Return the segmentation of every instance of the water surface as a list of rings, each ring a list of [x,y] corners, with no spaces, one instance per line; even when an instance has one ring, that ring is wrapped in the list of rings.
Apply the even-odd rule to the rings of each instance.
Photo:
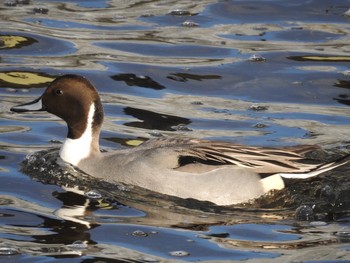
[[[38,1],[7,0],[0,3],[0,22],[3,29],[0,33],[0,262],[168,262],[185,261],[228,262],[244,260],[248,262],[346,262],[350,260],[349,233],[350,184],[348,165],[314,180],[294,184],[284,191],[277,192],[250,203],[233,207],[219,207],[209,203],[168,197],[127,186],[114,186],[85,177],[70,167],[60,167],[54,164],[58,148],[65,137],[66,127],[61,120],[44,112],[17,114],[8,111],[13,105],[29,101],[41,95],[48,83],[57,76],[68,73],[84,75],[92,81],[100,93],[105,107],[106,118],[101,137],[102,149],[120,149],[155,136],[182,136],[229,141],[242,144],[278,147],[306,144],[319,145],[324,149],[313,154],[315,159],[328,160],[347,152],[350,126],[349,31],[349,1],[310,0],[306,1],[137,1]]]

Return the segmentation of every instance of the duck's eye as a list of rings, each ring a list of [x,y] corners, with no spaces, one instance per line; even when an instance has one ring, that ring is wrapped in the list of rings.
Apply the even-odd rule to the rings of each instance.
[[[55,94],[60,95],[64,94],[63,93],[63,91],[59,89],[56,89],[55,92]]]

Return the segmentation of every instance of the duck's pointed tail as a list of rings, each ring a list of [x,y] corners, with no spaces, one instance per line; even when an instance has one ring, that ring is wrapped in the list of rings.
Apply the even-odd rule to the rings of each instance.
[[[320,165],[307,172],[301,173],[279,173],[279,174],[282,178],[289,179],[305,179],[313,177],[318,175],[336,168],[346,164],[350,162],[350,154],[340,158],[335,161],[323,164]]]
[[[266,177],[261,180],[262,186],[265,192],[267,192],[273,189],[275,189],[280,190],[284,188],[286,184],[286,180],[284,179],[305,179],[310,178],[331,170],[343,165],[344,165],[350,162],[350,154],[347,155],[335,161],[317,166],[311,170],[307,172],[299,173],[279,173]]]

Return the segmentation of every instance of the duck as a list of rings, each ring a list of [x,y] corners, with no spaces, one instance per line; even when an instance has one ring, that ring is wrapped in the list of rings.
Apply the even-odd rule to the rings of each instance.
[[[101,151],[99,143],[104,116],[102,103],[97,90],[89,80],[81,75],[67,74],[58,77],[51,82],[41,96],[33,101],[12,107],[10,111],[18,113],[37,111],[46,111],[57,116],[66,122],[68,129],[67,135],[59,151],[60,158],[93,177],[112,183],[121,183],[140,187],[163,194],[186,199],[190,198],[202,201],[207,201],[224,206],[242,203],[255,199],[273,190],[280,190],[286,187],[286,181],[293,179],[301,180],[315,176],[336,168],[347,163],[349,158],[345,158],[331,162],[322,162],[314,163],[306,162],[305,154],[315,147],[273,148],[248,146],[226,142],[191,138],[169,137],[162,137],[150,139],[138,146],[130,148],[110,151]]]

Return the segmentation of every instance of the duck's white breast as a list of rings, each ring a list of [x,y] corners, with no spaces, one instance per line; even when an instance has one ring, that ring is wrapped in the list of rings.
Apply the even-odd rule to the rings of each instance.
[[[60,156],[63,160],[76,166],[82,159],[86,158],[90,155],[91,151],[92,135],[93,137],[92,128],[93,118],[95,110],[95,105],[91,104],[88,116],[86,129],[80,138],[76,139],[66,138],[60,150]]]

